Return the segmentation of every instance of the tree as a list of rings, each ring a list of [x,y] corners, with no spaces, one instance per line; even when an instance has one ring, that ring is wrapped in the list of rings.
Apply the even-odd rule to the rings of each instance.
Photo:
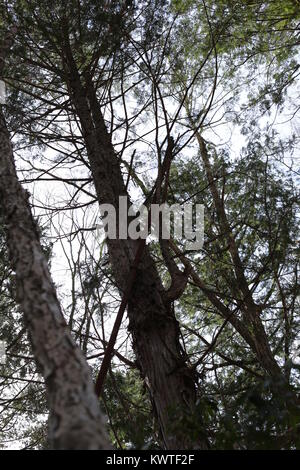
[[[104,121],[100,98],[103,90],[98,80],[105,72],[105,64],[118,58],[119,41],[124,40],[131,30],[125,27],[130,20],[127,6],[107,5],[96,5],[92,2],[83,8],[79,2],[68,2],[63,5],[59,2],[49,8],[39,2],[18,5],[16,1],[16,8],[11,17],[18,15],[17,20],[22,26],[19,31],[22,48],[26,58],[27,75],[34,65],[35,76],[47,74],[47,79],[60,85],[57,96],[62,96],[67,92],[72,120],[78,120],[78,129],[81,133],[91,174],[99,203],[111,204],[118,210],[119,196],[129,197],[122,177],[121,166]],[[133,344],[142,376],[148,385],[153,405],[160,427],[163,442],[166,448],[189,448],[195,446],[189,439],[189,434],[183,429],[172,430],[172,416],[176,411],[192,416],[196,401],[195,380],[186,361],[180,344],[177,320],[169,306],[169,299],[165,300],[165,292],[148,248],[144,247],[138,267],[138,282],[134,283],[128,304],[129,327],[133,338]],[[108,239],[108,249],[117,285],[121,292],[126,292],[127,282],[139,245],[137,241],[120,239],[114,240]],[[34,17],[40,18],[33,32],[39,47],[33,49],[29,33]],[[113,36],[109,26],[116,24],[120,29],[124,37]],[[57,65],[45,65],[50,54]],[[122,61],[117,65],[114,74],[119,74],[122,69]],[[40,50],[45,45],[46,56],[39,58]],[[99,25],[99,18],[104,13],[104,24]],[[201,447],[207,445],[205,441],[194,444]],[[109,40],[113,37],[116,42],[110,45]],[[163,360],[153,360],[158,354]],[[78,22],[74,25],[74,11]],[[170,156],[166,150],[166,161]],[[81,34],[80,44],[76,41]],[[89,56],[91,50],[97,51]],[[49,31],[50,23],[54,28]]]
[[[1,156],[0,163],[1,187],[0,192],[1,208],[11,263],[16,275],[16,285],[17,299],[25,315],[33,351],[38,367],[45,379],[48,395],[50,413],[49,428],[49,439],[56,449],[77,449],[81,448],[96,449],[108,447],[103,420],[94,391],[88,367],[79,349],[75,344],[65,323],[50,274],[46,258],[41,246],[36,224],[32,216],[28,201],[29,195],[22,187],[17,178],[11,144],[3,113],[1,108],[0,113],[0,140]],[[15,29],[4,40],[0,51],[1,63],[0,75],[2,75],[5,61]]]
[[[24,183],[34,190],[33,206],[47,226],[54,243],[54,263],[58,245],[69,269],[60,291],[66,322],[89,362],[108,417],[112,440],[117,447],[208,448],[298,448],[299,400],[299,375],[295,358],[299,326],[297,226],[298,213],[297,163],[297,54],[299,13],[294,2],[227,2],[157,1],[131,2],[55,1],[50,7],[37,0],[6,2],[3,14],[6,23],[19,25],[5,78],[10,88],[7,117]],[[205,237],[203,249],[194,252],[188,251],[185,237],[146,243],[132,239],[98,240],[99,204],[107,203],[119,211],[119,195],[131,201],[205,204]],[[145,423],[137,436],[136,419]],[[282,127],[287,112],[291,127]],[[144,387],[149,391],[149,402],[142,397]],[[56,283],[60,282],[59,272],[54,270]],[[103,358],[99,375],[98,358]],[[133,419],[124,422],[130,411]],[[110,336],[112,318],[115,322]]]

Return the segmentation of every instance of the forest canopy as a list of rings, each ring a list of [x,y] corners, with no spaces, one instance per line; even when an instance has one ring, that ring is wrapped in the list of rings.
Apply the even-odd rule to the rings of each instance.
[[[300,0],[245,1],[239,0],[94,0],[0,0],[0,82],[7,91],[0,104],[0,340],[5,346],[6,357],[0,364],[0,449],[14,449],[223,450],[300,449],[300,235],[299,231],[300,195],[299,111],[300,107]],[[190,249],[187,224],[181,237],[172,229],[169,238],[148,236],[153,220],[137,224],[137,232],[146,231],[146,237],[130,238],[127,232],[141,204],[204,208],[203,243],[199,249]],[[116,211],[117,236],[110,238],[102,207]],[[136,208],[123,224],[121,200]],[[194,215],[190,229],[199,228]],[[170,225],[176,226],[175,214]]]

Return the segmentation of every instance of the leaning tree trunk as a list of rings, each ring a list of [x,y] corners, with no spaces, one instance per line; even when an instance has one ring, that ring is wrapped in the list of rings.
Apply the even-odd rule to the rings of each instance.
[[[203,435],[203,429],[195,413],[196,395],[194,371],[187,365],[185,354],[180,344],[180,334],[178,322],[165,301],[165,292],[153,260],[146,246],[138,267],[136,280],[128,303],[129,328],[133,339],[133,346],[142,377],[149,391],[155,414],[157,418],[162,439],[162,445],[167,449],[207,448],[207,442]],[[112,204],[116,209],[118,215],[119,196],[125,196],[129,199],[122,176],[120,165],[111,142],[91,79],[83,84],[71,52],[70,46],[66,44],[65,55],[69,72],[67,80],[70,97],[80,121],[85,142],[93,179],[99,204]],[[131,267],[138,248],[139,241],[119,239],[115,240],[107,239],[108,249],[115,278],[121,292],[125,292]],[[198,432],[195,438],[195,429],[191,429],[193,420]]]
[[[25,316],[34,355],[38,368],[45,380],[50,411],[49,424],[49,438],[51,446],[55,449],[106,449],[110,448],[106,434],[104,421],[94,389],[89,367],[82,353],[75,343],[65,322],[50,274],[46,258],[42,250],[37,227],[32,216],[28,200],[28,194],[22,187],[17,178],[9,135],[3,114],[0,108],[0,207],[4,223],[11,263],[16,275],[17,299]]]
[[[238,288],[241,298],[240,306],[244,328],[248,332],[244,337],[255,354],[260,364],[268,376],[272,379],[271,383],[271,387],[275,394],[280,397],[292,414],[299,406],[299,399],[280,367],[271,349],[263,323],[260,316],[261,313],[259,305],[256,304],[248,284],[244,268],[235,239],[230,226],[222,199],[220,197],[213,173],[206,144],[199,131],[196,131],[196,136],[199,146],[204,167],[219,223],[223,233],[227,238],[229,252],[231,256],[235,277],[235,285],[231,286],[234,293]]]

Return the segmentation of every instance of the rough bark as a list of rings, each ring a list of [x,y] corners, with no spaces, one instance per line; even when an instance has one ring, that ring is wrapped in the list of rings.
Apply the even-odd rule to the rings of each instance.
[[[3,114],[0,108],[0,207],[4,221],[11,263],[16,275],[17,299],[25,316],[34,355],[39,370],[45,380],[50,411],[49,424],[49,438],[51,446],[55,449],[109,449],[110,445],[106,436],[104,421],[94,389],[89,367],[82,353],[75,343],[65,322],[50,274],[46,258],[42,250],[37,227],[31,213],[27,192],[22,187],[17,178],[10,139]]]
[[[133,346],[142,377],[148,388],[161,433],[162,445],[167,449],[207,448],[206,438],[195,439],[184,425],[176,426],[180,414],[190,422],[195,410],[196,394],[194,372],[188,365],[179,340],[180,333],[178,323],[172,311],[168,308],[163,287],[154,262],[146,246],[137,271],[137,277],[128,306],[129,328],[132,334]],[[65,57],[69,73],[67,79],[70,96],[81,125],[99,204],[107,203],[112,204],[118,212],[119,196],[128,196],[121,173],[120,163],[116,155],[107,130],[92,82],[88,77],[82,78],[79,74],[69,46],[66,40]],[[118,239],[114,240],[108,239],[108,249],[115,278],[121,292],[125,292],[129,273],[140,241]]]

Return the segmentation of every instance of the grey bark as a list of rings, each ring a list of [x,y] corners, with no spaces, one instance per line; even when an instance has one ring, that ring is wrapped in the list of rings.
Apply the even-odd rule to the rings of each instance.
[[[100,410],[98,400],[95,394],[90,369],[83,355],[73,339],[63,316],[49,270],[47,260],[42,250],[36,225],[32,216],[27,193],[22,187],[17,178],[11,144],[2,109],[0,109],[0,207],[4,221],[11,264],[16,276],[17,298],[25,317],[35,359],[39,370],[45,380],[50,412],[48,433],[51,446],[55,449],[109,449],[110,445],[106,436],[104,418]]]

